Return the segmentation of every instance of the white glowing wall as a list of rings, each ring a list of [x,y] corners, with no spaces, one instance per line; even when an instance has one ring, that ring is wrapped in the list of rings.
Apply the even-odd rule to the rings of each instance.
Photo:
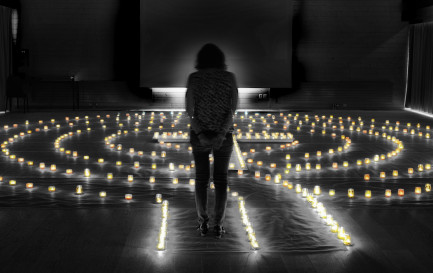
[[[259,0],[242,1],[238,0],[167,0],[163,1],[153,0],[141,0],[141,6],[140,31],[141,35],[140,56],[140,85],[148,87],[185,87],[187,75],[194,71],[195,58],[198,51],[205,43],[212,42],[219,46],[225,53],[229,70],[236,74],[239,87],[291,87],[292,38],[292,0],[275,0],[271,1]]]

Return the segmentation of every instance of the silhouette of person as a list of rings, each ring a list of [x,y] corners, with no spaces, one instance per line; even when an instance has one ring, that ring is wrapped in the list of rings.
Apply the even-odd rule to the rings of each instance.
[[[186,96],[186,110],[191,120],[190,137],[196,168],[195,199],[199,225],[197,229],[203,237],[207,234],[209,227],[209,216],[207,210],[207,192],[210,180],[210,165],[209,156],[211,152],[214,158],[213,171],[213,180],[215,187],[214,227],[215,237],[220,238],[225,232],[223,225],[227,200],[228,174],[228,167],[233,148],[233,116],[236,110],[238,99],[238,91],[234,74],[227,71],[224,54],[216,45],[208,43],[204,45],[198,53],[195,67],[197,71],[189,75]]]

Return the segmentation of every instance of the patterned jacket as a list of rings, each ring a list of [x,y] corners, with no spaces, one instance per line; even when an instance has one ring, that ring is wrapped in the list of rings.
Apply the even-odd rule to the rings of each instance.
[[[191,119],[191,128],[195,133],[199,134],[204,131],[210,131],[220,133],[233,131],[233,116],[237,106],[238,98],[238,91],[234,74],[220,69],[203,69],[189,75],[186,96],[186,109],[188,114]]]

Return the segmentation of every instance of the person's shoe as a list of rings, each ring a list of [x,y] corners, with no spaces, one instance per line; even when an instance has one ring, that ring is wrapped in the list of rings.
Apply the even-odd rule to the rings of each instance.
[[[219,239],[226,233],[224,227],[219,225],[215,225],[214,228],[215,236],[218,240]]]
[[[208,223],[201,223],[197,228],[197,229],[200,233],[201,236],[206,236],[209,226],[208,228]]]

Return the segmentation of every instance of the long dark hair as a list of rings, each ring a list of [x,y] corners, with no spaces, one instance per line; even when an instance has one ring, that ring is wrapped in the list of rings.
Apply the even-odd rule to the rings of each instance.
[[[211,43],[207,43],[202,47],[198,53],[196,61],[196,65],[195,68],[199,70],[202,69],[211,68],[224,69],[224,71],[227,67],[225,63],[225,56],[221,49],[219,48],[215,45]]]

